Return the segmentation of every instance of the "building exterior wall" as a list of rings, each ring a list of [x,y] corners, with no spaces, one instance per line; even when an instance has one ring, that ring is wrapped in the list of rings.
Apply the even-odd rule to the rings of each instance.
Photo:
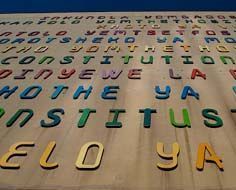
[[[114,13],[69,13],[0,15],[0,60],[0,108],[0,159],[0,189],[76,189],[91,190],[122,189],[127,190],[176,189],[236,189],[235,173],[236,169],[236,122],[235,107],[236,94],[235,41],[236,20],[235,12],[129,12]],[[83,169],[76,167],[76,162],[82,146],[89,142],[100,142],[105,149],[97,169]],[[167,171],[157,167],[157,163],[168,164],[173,161],[160,157],[157,152],[157,143],[163,143],[167,154],[172,153],[172,143],[178,143],[180,149],[177,166]],[[195,167],[201,157],[200,145],[208,145],[223,162],[223,170],[218,167],[216,163],[205,162],[202,172]],[[31,147],[22,146],[17,150],[25,150],[28,155],[12,156],[7,162],[18,163],[20,168],[4,167],[4,159],[10,146],[18,142],[31,142]],[[48,159],[48,163],[58,163],[57,167],[46,169],[40,166],[40,158],[50,142],[55,142],[56,146]],[[29,109],[34,112],[32,118],[20,127],[21,122],[27,114],[23,114],[13,123],[13,118],[19,109]],[[191,125],[174,126],[169,117],[172,108],[176,122],[183,123],[182,109],[188,112]],[[88,150],[85,163],[93,165],[99,148],[93,147]],[[85,108],[95,109],[97,113],[91,113],[83,126],[81,118]],[[106,123],[115,120],[112,110],[122,109],[124,113],[118,114],[118,121],[112,127]],[[82,93],[77,99],[76,92],[79,87],[86,89],[91,88],[91,92],[87,98]],[[158,85],[162,91],[171,88],[170,94],[156,92]],[[10,89],[16,88],[14,93],[4,93],[8,85]],[[55,91],[59,89],[64,84],[62,92],[57,97]],[[206,151],[205,157],[209,158],[212,152]],[[113,79],[107,77],[109,73],[113,73]],[[38,89],[39,95],[32,97]],[[54,109],[54,116],[48,113]],[[139,110],[145,110],[146,115]],[[185,98],[185,91],[189,92]],[[46,69],[41,77],[43,69]],[[149,114],[151,108],[153,113]]]

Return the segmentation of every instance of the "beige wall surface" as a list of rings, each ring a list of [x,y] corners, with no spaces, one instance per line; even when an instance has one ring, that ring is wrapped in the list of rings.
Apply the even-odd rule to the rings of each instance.
[[[12,169],[0,168],[0,189],[44,189],[119,190],[156,190],[160,189],[175,190],[185,189],[214,190],[223,189],[232,190],[236,189],[236,114],[230,110],[235,109],[236,93],[233,89],[235,85],[235,65],[227,58],[228,64],[223,63],[219,56],[228,56],[235,60],[235,37],[236,24],[235,12],[141,12],[113,13],[63,13],[41,14],[18,14],[0,15],[0,45],[1,57],[0,70],[12,69],[12,74],[0,80],[0,89],[7,85],[11,88],[19,86],[15,92],[4,100],[4,94],[0,96],[0,107],[5,110],[0,119],[0,155],[1,161],[11,145],[18,142],[33,141],[35,147],[21,147],[17,149],[28,151],[26,156],[13,156],[7,162],[20,164],[20,169]],[[75,164],[81,148],[84,144],[93,141],[103,143],[104,151],[100,165],[96,170],[83,170],[76,168]],[[196,170],[196,163],[198,156],[198,148],[201,143],[208,143],[214,151],[223,161],[224,172],[220,170],[215,163],[206,162],[202,171]],[[164,143],[166,153],[171,153],[172,143],[177,142],[180,148],[178,159],[178,165],[174,170],[164,171],[157,167],[157,163],[168,163],[172,161],[161,158],[156,151],[156,146],[158,142]],[[42,168],[39,163],[40,158],[50,141],[56,141],[56,146],[48,161],[50,163],[58,162],[58,167],[50,170]],[[33,116],[22,128],[18,125],[25,115],[21,116],[10,128],[6,126],[7,121],[16,113],[18,109],[31,109],[35,112]],[[58,114],[62,120],[59,125],[49,128],[41,127],[40,121],[44,119],[48,123],[53,121],[47,117],[48,111],[55,108],[64,108],[64,115]],[[206,127],[204,120],[214,124],[214,120],[208,119],[202,115],[202,110],[207,108],[217,110],[219,116],[223,121],[223,126],[215,128]],[[174,110],[176,121],[182,122],[182,109],[187,108],[191,122],[191,127],[176,128],[170,122],[169,111],[170,107]],[[21,99],[20,94],[30,85],[42,85],[42,90],[36,98],[30,99]],[[125,109],[127,113],[121,113],[117,119],[122,123],[122,128],[107,128],[105,123],[113,119],[114,113],[109,113],[109,109]],[[107,100],[100,97],[105,86],[119,86],[116,100]],[[85,108],[96,109],[96,113],[91,113],[84,128],[78,128],[77,123],[81,116],[78,110]],[[73,95],[80,84],[87,88],[93,86],[92,92],[86,100],[81,96],[77,99],[73,99]],[[152,114],[150,128],[143,128],[144,114],[138,111],[145,108],[156,109],[157,113]],[[159,85],[163,91],[167,84],[171,87],[170,97],[164,100],[156,98],[155,87]],[[186,99],[181,99],[182,89],[187,85],[191,86],[200,95],[199,99],[189,95]],[[101,72],[111,70],[123,70],[117,79],[102,79]],[[35,75],[42,69],[52,69],[53,73],[48,79],[34,79]],[[51,96],[55,86],[61,84],[68,86],[56,99],[52,100]],[[130,69],[142,69],[141,79],[128,79],[128,73]],[[75,73],[67,79],[58,79],[62,69],[75,69]],[[90,79],[80,79],[79,75],[83,69],[96,69]],[[90,148],[86,158],[86,163],[93,163],[97,153],[97,148]],[[120,50],[105,50],[110,44],[107,40],[111,37],[119,37],[118,43],[111,43],[115,46],[119,46]],[[198,76],[194,79],[190,79],[193,69],[197,69],[206,74],[206,80]],[[216,64],[202,64],[201,56],[211,56]],[[28,64],[19,64],[20,60],[28,56],[36,56],[35,60]],[[56,59],[49,64],[38,62],[45,56],[52,56]],[[144,64],[140,62],[142,56],[147,57],[153,56],[153,64]],[[22,79],[13,78],[22,73],[22,69],[34,69]],[[173,79],[169,77],[169,69],[173,69],[174,73],[181,75],[183,79]],[[59,63],[66,56],[74,56],[74,60],[69,64]],[[113,56],[110,64],[100,64],[104,56]],[[170,64],[166,64],[161,56],[168,55],[173,57]],[[183,56],[191,56],[192,64],[183,64]],[[92,46],[99,46],[99,51],[88,53],[87,49]],[[134,37],[136,41],[132,43],[124,43],[125,37]],[[134,56],[128,64],[124,64],[124,55]],[[41,46],[48,46],[46,51],[39,53],[34,50]],[[95,56],[87,64],[83,64],[84,56]],[[40,42],[31,44],[27,41],[33,38],[41,38]],[[219,41],[206,42],[205,37],[216,37]],[[155,51],[145,52],[145,46],[155,46]],[[77,37],[88,38],[84,43],[76,43]],[[198,46],[208,46],[210,51],[201,52]],[[93,43],[95,37],[102,37],[101,43]],[[167,38],[167,42],[162,43],[157,42],[157,38]],[[70,37],[70,42],[66,43],[59,42],[66,37]],[[138,45],[134,52],[130,52],[130,45]],[[181,38],[185,41],[173,43],[175,37]],[[17,38],[23,38],[22,43],[12,43]],[[188,52],[184,51],[183,45],[191,46]],[[83,48],[77,52],[70,51],[80,46]],[[33,37],[29,34],[35,31],[41,31]],[[17,57],[8,60],[8,65],[4,59],[11,56]],[[55,35],[60,31],[68,31],[63,35]],[[210,35],[205,31],[214,31],[216,35]],[[49,43],[45,43],[49,38],[57,38]],[[113,34],[117,31],[125,30],[126,34],[121,33]],[[165,51],[166,46],[174,50],[171,52]],[[91,35],[86,35],[87,31],[96,31]],[[183,30],[184,34],[180,35],[176,30]],[[134,35],[134,30],[140,30],[138,35]],[[234,39],[230,44],[225,38]],[[199,31],[195,36],[193,31]],[[18,51],[25,47],[25,51]],[[206,152],[206,157],[211,156]]]

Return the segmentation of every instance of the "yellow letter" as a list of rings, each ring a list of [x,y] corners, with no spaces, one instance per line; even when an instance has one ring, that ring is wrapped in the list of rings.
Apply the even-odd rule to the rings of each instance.
[[[42,168],[47,169],[53,169],[57,167],[58,167],[58,163],[54,162],[56,163],[47,163],[47,162],[49,159],[53,151],[56,146],[56,142],[55,141],[51,141],[46,148],[42,155],[40,159],[40,164]]]
[[[97,142],[89,142],[82,146],[82,148],[80,150],[76,163],[76,167],[79,169],[94,169],[98,168],[101,162],[102,157],[104,149],[103,145],[101,143]],[[84,164],[84,162],[86,157],[87,151],[88,153],[89,148],[93,147],[94,146],[98,147],[98,152],[97,157],[94,164],[89,164],[89,165]]]
[[[219,169],[223,171],[223,167],[222,160],[218,157],[217,156],[214,151],[209,144],[205,143],[202,143],[199,145],[198,152],[196,166],[198,170],[203,170],[204,168],[204,161],[206,160],[208,162],[214,162],[219,168]],[[210,157],[209,158],[205,158],[205,154],[206,150],[210,153]]]
[[[0,161],[0,167],[6,169],[19,169],[20,167],[21,166],[17,163],[10,163],[8,162],[10,158],[14,157],[15,156],[26,156],[27,154],[27,152],[22,150],[22,151],[16,149],[22,146],[29,147],[34,146],[34,142],[19,142],[14,144],[9,148],[9,150],[6,154],[5,153],[2,157]]]
[[[180,151],[180,149],[178,143],[173,143],[172,145],[172,149],[173,149],[171,154],[168,154],[164,153],[164,144],[162,143],[157,143],[157,152],[159,156],[165,159],[171,160],[170,159],[174,160],[171,162],[173,163],[167,164],[157,163],[157,167],[164,170],[171,170],[176,168],[178,164],[178,155]]]

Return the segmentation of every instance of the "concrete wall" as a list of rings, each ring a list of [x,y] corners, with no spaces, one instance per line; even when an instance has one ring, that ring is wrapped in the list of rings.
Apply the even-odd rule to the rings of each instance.
[[[235,175],[236,167],[236,130],[235,126],[236,116],[232,109],[235,109],[235,93],[232,88],[235,84],[234,71],[235,65],[231,63],[225,64],[221,61],[220,56],[229,56],[235,60],[235,42],[227,43],[224,38],[231,38],[235,40],[235,23],[234,12],[177,12],[153,12],[145,13],[71,13],[0,15],[0,20],[6,24],[1,24],[0,41],[1,60],[0,69],[10,69],[13,73],[0,81],[0,89],[9,84],[11,88],[18,86],[17,91],[5,99],[3,94],[0,98],[1,106],[5,111],[0,120],[0,157],[4,156],[12,144],[23,141],[34,141],[34,147],[22,147],[18,150],[27,150],[27,156],[15,156],[10,159],[9,163],[20,163],[20,169],[0,169],[0,189],[72,189],[95,190],[118,189],[131,190],[168,189],[172,190],[189,189],[215,190],[220,189],[236,189]],[[81,148],[86,142],[94,141],[102,143],[104,147],[104,151],[100,165],[96,170],[83,170],[76,168],[75,163]],[[165,171],[158,168],[156,163],[168,163],[172,161],[160,158],[155,149],[158,141],[164,143],[166,152],[171,153],[172,143],[177,142],[181,148],[178,158],[178,166],[173,170]],[[223,161],[224,172],[220,170],[215,163],[205,163],[203,171],[197,171],[196,166],[199,144],[208,143],[215,152]],[[7,121],[20,109],[27,109],[34,110],[34,115],[23,127],[19,127],[20,119],[15,122],[10,128],[6,126]],[[48,161],[49,163],[58,162],[58,167],[50,170],[44,169],[40,166],[39,161],[46,147],[50,141],[56,141],[56,146]],[[62,120],[56,127],[45,128],[40,125],[40,121],[44,119],[48,123],[53,121],[47,117],[48,110],[61,107],[64,111],[64,115],[57,113]],[[169,111],[171,107],[174,111],[177,122],[182,122],[182,109],[187,108],[191,122],[191,127],[176,128],[170,122]],[[205,126],[204,119],[213,124],[215,121],[202,116],[202,111],[207,108],[217,110],[218,115],[223,122],[223,126],[212,128]],[[42,90],[36,98],[30,99],[21,99],[20,94],[30,85],[42,85]],[[113,119],[114,114],[109,112],[110,109],[125,109],[127,113],[121,113],[117,119],[122,123],[122,128],[107,128],[105,123]],[[84,128],[78,128],[77,124],[81,116],[78,110],[84,108],[96,109],[96,113],[91,113]],[[114,100],[104,99],[100,96],[105,86],[119,86]],[[86,87],[93,86],[92,92],[86,100],[81,96],[77,99],[72,98],[79,85]],[[152,113],[150,129],[143,126],[144,116],[139,109],[154,108],[157,113]],[[156,99],[155,87],[160,86],[163,91],[168,84],[171,88],[170,98],[164,99]],[[111,70],[123,70],[117,79],[102,79],[101,72]],[[184,86],[191,86],[194,91],[199,93],[199,99],[189,95],[186,99],[180,99]],[[60,84],[70,87],[53,100],[50,98],[55,89],[53,87]],[[108,37],[119,38],[117,45],[121,51],[110,50],[103,52],[109,46]],[[33,79],[41,69],[51,69],[54,73],[48,78]],[[75,73],[68,79],[58,79],[62,69],[75,69]],[[142,69],[141,79],[128,79],[128,72],[132,69]],[[80,79],[79,75],[83,69],[96,69],[90,79]],[[86,158],[86,163],[93,163],[97,153],[97,148],[90,148]],[[194,68],[206,74],[206,80],[198,76],[194,79],[190,79]],[[211,56],[216,64],[203,64],[200,56]],[[36,56],[35,60],[28,64],[19,64],[20,60],[28,56]],[[64,56],[75,56],[71,64],[59,64]],[[43,63],[37,63],[45,56],[52,56],[56,59],[49,64]],[[141,64],[141,55],[146,59],[152,55],[154,60],[152,64]],[[25,75],[25,79],[13,79],[22,73],[22,69],[34,69]],[[174,73],[180,75],[183,79],[172,79],[169,75],[169,69],[173,69]],[[113,33],[118,29],[111,29],[114,24],[119,25],[119,30],[127,31],[126,35]],[[47,51],[40,53],[33,52],[40,46],[48,46]],[[85,51],[93,45],[100,47],[98,51],[94,53]],[[112,56],[110,64],[101,64],[104,56]],[[182,56],[191,56],[192,64],[184,64]],[[220,42],[214,41],[207,43],[204,37],[217,37]],[[170,64],[165,64],[164,55],[169,55],[173,57]],[[134,56],[128,64],[124,64],[124,55]],[[124,39],[128,37],[135,37],[135,43],[125,43]],[[84,56],[95,56],[87,64],[83,64]],[[168,42],[162,43],[156,42],[158,37],[166,37]],[[40,42],[31,44],[27,42],[31,39],[40,37]],[[145,46],[155,46],[155,51],[145,52]],[[84,44],[74,42],[80,37],[87,38]],[[210,51],[201,52],[199,46],[209,46]],[[183,43],[179,42],[173,43],[175,36],[184,39]],[[25,38],[22,43],[11,43],[17,38]],[[129,45],[138,45],[134,52],[129,51]],[[70,52],[75,46],[84,48],[77,52]],[[41,31],[37,36],[28,36],[32,31]],[[207,35],[206,30],[215,31],[216,35]],[[189,51],[185,52],[182,45],[190,45]],[[176,15],[180,21],[176,21],[167,15]],[[22,47],[31,48],[26,51],[17,53]],[[67,31],[66,35],[55,35],[60,31]],[[67,43],[59,43],[67,41],[63,37],[71,37],[71,41]],[[94,35],[84,35],[88,31],[95,31]],[[49,37],[58,38],[46,44]],[[92,41],[96,36],[104,39],[96,39],[99,44]],[[18,56],[8,60],[10,64],[4,59],[11,56]],[[176,30],[183,30],[185,35],[180,35]],[[229,52],[219,52],[226,46]],[[8,36],[4,36],[3,32],[13,32]],[[139,34],[135,35],[133,30],[140,30]],[[16,36],[20,31],[26,31],[22,35]],[[71,19],[63,19],[64,16],[71,16]],[[221,31],[228,31],[227,35],[223,35]],[[97,29],[100,24],[105,27]],[[210,157],[207,151],[205,157]],[[196,36],[192,34],[200,31]],[[156,17],[158,14],[164,18]],[[194,16],[199,15],[202,19]],[[61,17],[56,20],[55,16]],[[185,15],[191,18],[183,17]]]

